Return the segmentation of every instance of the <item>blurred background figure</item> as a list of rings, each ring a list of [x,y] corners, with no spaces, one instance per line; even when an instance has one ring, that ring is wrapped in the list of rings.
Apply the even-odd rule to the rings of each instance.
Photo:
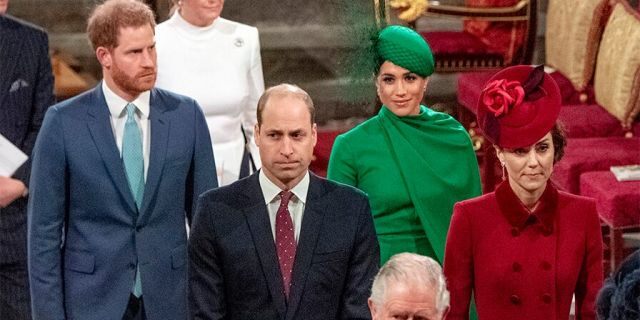
[[[631,320],[640,319],[640,251],[639,249],[625,259],[616,272],[607,279],[598,296],[597,303],[597,314],[599,320]]]
[[[441,320],[445,319],[449,306],[449,293],[446,287],[446,282],[441,268],[437,262],[431,258],[411,253],[400,253],[392,257],[379,271],[373,282],[371,296],[368,302],[373,320],[410,319]]]
[[[52,70],[49,58],[48,37],[43,29],[6,14],[10,0],[0,0],[0,133],[23,152],[30,157],[46,109],[54,103]],[[29,291],[27,272],[27,256],[26,243],[27,219],[26,210],[31,161],[27,160],[11,177],[0,176],[0,320],[31,319]]]
[[[448,280],[452,300],[449,320],[468,319],[470,301],[473,293],[479,319],[519,319],[525,317],[529,320],[568,319],[574,293],[577,319],[595,319],[595,297],[602,284],[603,270],[602,234],[594,200],[560,191],[549,181],[555,163],[560,160],[564,152],[565,138],[557,122],[561,100],[559,89],[554,80],[540,67],[516,66],[501,70],[486,83],[478,104],[478,122],[488,140],[493,144],[503,168],[504,180],[493,193],[455,204],[446,246],[444,270]]]
[[[219,185],[226,185],[240,178],[248,175],[260,167],[260,158],[253,138],[256,119],[257,102],[264,89],[258,30],[254,27],[227,20],[220,16],[225,0],[174,0],[174,10],[170,18],[156,27],[158,63],[157,87],[169,90],[195,98],[202,108],[206,118],[211,136],[216,161]]]
[[[406,27],[396,25],[387,27],[380,31],[374,44],[377,95],[382,103],[382,107],[377,115],[337,138],[332,150],[328,170],[328,178],[360,189],[369,195],[381,250],[381,264],[399,252],[413,252],[442,261],[446,236],[454,203],[480,195],[481,191],[477,161],[467,132],[455,119],[444,113],[437,112],[421,104],[428,84],[428,78],[434,71],[434,60],[429,46],[418,33]]]

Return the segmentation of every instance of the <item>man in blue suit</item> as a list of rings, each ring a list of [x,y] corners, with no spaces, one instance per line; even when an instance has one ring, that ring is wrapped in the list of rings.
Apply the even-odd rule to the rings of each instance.
[[[54,103],[53,88],[53,76],[48,51],[48,41],[46,32],[38,27],[5,14],[8,6],[8,0],[0,0],[0,133],[30,157],[45,113],[47,108]],[[27,198],[31,165],[31,161],[27,161],[10,177],[0,176],[0,320],[14,320],[30,319],[30,304],[27,271]]]
[[[103,80],[96,88],[50,108],[47,112],[35,147],[31,179],[29,209],[28,251],[33,319],[186,319],[187,257],[187,235],[185,220],[190,221],[199,194],[217,186],[215,167],[207,125],[198,104],[192,99],[155,88],[156,66],[153,13],[144,3],[134,0],[108,0],[95,8],[88,21],[88,34],[102,68]]]
[[[262,170],[232,184],[206,193],[200,197],[189,243],[189,298],[191,319],[232,319],[291,320],[370,319],[367,303],[368,294],[379,263],[379,248],[367,197],[356,189],[320,178],[307,171],[317,138],[313,104],[308,94],[298,87],[284,84],[268,89],[258,101],[256,139],[262,162]]]

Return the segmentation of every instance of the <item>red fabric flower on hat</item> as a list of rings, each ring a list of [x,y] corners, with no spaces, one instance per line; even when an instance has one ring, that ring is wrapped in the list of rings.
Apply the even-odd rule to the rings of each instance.
[[[521,104],[524,99],[524,90],[520,82],[516,81],[508,81],[504,79],[495,80],[487,84],[482,93],[482,102],[494,115],[496,117],[503,115],[508,114],[511,109]]]

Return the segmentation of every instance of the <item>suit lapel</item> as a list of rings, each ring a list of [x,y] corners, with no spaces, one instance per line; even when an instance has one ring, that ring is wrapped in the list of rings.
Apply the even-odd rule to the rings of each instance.
[[[158,91],[152,88],[150,99],[150,108],[149,123],[151,131],[150,134],[150,146],[149,161],[142,206],[141,207],[141,216],[146,214],[152,198],[158,186],[164,165],[168,142],[170,124],[170,120],[165,111],[167,107],[162,100],[158,96]]]
[[[266,278],[270,293],[281,319],[284,319],[287,310],[282,279],[278,262],[276,250],[267,208],[265,204],[263,195],[258,180],[259,174],[255,173],[246,180],[247,186],[244,194],[248,198],[247,202],[249,205],[244,211],[253,239],[259,258],[263,272]]]
[[[16,30],[11,28],[7,17],[0,16],[0,70],[2,70],[0,77],[0,105],[2,105],[5,99],[9,94],[11,82],[14,80],[12,76],[15,66],[20,62],[19,57],[15,57],[15,53],[20,51],[23,42],[20,39],[20,35]],[[0,117],[5,116],[1,112]]]
[[[287,309],[287,315],[285,319],[293,319],[296,312],[302,296],[310,268],[319,233],[324,215],[324,210],[322,210],[320,203],[325,192],[321,180],[311,173],[310,174],[309,189],[303,217],[299,240],[296,252],[292,280],[292,286],[289,299],[289,305]]]
[[[101,82],[93,90],[91,99],[91,103],[88,109],[88,125],[91,135],[107,169],[119,191],[127,204],[132,211],[137,212],[135,201],[129,187],[124,168],[116,143],[110,121],[110,114],[102,91]]]

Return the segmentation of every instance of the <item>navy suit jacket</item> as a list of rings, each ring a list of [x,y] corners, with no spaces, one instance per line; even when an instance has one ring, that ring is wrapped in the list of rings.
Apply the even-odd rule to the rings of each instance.
[[[41,28],[7,15],[0,15],[0,133],[30,157],[45,113],[47,108],[54,103],[53,86],[53,78],[48,51],[48,40],[47,35]],[[27,199],[19,198],[7,207],[0,209],[0,264],[26,260],[26,215]],[[13,178],[20,180],[28,187],[30,173],[31,161],[29,160],[14,173]]]
[[[371,319],[367,304],[371,285],[379,264],[379,248],[368,200],[363,193],[351,187],[326,180],[311,174],[309,187],[295,259],[289,301],[285,299],[274,239],[264,198],[259,184],[258,173],[229,185],[203,194],[200,198],[189,242],[189,298],[191,319],[306,319]]]
[[[122,319],[134,282],[137,264],[140,271],[145,308],[148,319],[186,319],[186,280],[187,238],[185,218],[190,219],[199,194],[217,186],[215,167],[207,125],[198,104],[192,99],[159,89],[152,89],[150,100],[150,155],[143,200],[140,211],[136,208],[110,122],[110,115],[100,84],[94,89],[49,108],[34,150],[28,217],[29,263],[33,315],[34,319],[73,319],[92,320]]]

